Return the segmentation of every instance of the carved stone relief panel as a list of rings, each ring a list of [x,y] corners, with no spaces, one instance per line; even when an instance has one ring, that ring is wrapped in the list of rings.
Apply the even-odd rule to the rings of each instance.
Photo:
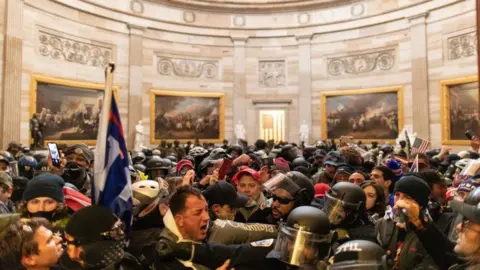
[[[52,58],[84,65],[99,67],[103,68],[107,64],[114,59],[114,45],[107,44],[100,42],[89,40],[48,29],[41,27],[43,28],[39,28],[38,37],[38,47],[39,53],[43,56]]]
[[[377,71],[386,71],[390,70],[394,67],[395,63],[395,58],[396,54],[395,49],[389,49],[385,50],[379,50],[374,52],[349,55],[345,56],[328,58],[327,61],[327,71],[330,76],[349,75],[353,75],[367,73]]]
[[[477,55],[477,34],[475,30],[469,32],[463,33],[459,35],[455,35],[447,38],[447,50],[448,50],[447,54],[448,60],[455,60],[469,57]]]
[[[166,76],[173,76],[180,77],[193,78],[216,79],[218,76],[218,61],[210,60],[202,60],[192,59],[178,58],[159,56],[157,64],[157,70],[159,74]]]
[[[259,83],[260,87],[274,87],[285,86],[285,80],[286,82],[285,75],[285,60],[265,60],[259,62]]]

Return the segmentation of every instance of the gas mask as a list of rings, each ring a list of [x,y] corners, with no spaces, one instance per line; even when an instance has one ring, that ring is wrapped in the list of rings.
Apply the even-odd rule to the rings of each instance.
[[[87,170],[86,168],[79,165],[75,162],[67,162],[62,177],[65,181],[66,182],[71,183],[77,187],[78,189],[82,189],[84,185],[86,178]]]

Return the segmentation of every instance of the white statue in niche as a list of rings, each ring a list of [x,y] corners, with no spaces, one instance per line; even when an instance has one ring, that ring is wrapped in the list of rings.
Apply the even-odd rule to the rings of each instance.
[[[235,128],[235,133],[237,140],[245,140],[246,138],[246,131],[244,126],[240,120],[238,120],[238,121]]]
[[[299,134],[300,132],[300,142],[303,142],[308,143],[309,132],[309,128],[307,122],[306,124],[306,120],[303,120],[303,122],[300,127]]]
[[[141,120],[140,119],[135,127],[136,132],[135,137],[134,150],[137,152],[142,151],[142,150],[144,147],[144,129],[143,124]]]

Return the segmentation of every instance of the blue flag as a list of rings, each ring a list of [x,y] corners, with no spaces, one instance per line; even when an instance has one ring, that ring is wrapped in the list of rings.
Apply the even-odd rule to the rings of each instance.
[[[125,227],[127,235],[130,231],[132,220],[132,186],[129,169],[130,163],[122,126],[116,102],[113,93],[111,93],[111,98],[105,97],[102,112],[97,140],[96,156],[95,161],[95,174],[92,189],[92,202],[96,204],[103,205],[110,208],[122,221]],[[106,125],[102,125],[102,120],[108,120]],[[109,100],[111,100],[110,106],[107,106]],[[108,112],[108,118],[104,114]]]

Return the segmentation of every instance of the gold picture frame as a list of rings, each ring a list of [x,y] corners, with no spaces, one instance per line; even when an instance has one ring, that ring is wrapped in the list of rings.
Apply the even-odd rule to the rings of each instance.
[[[174,91],[151,89],[150,98],[150,125],[151,129],[150,134],[150,142],[153,144],[158,144],[163,140],[170,142],[177,140],[183,143],[189,141],[193,142],[196,137],[202,142],[220,143],[224,140],[225,112],[225,101],[224,103],[225,93],[206,93],[198,92],[178,91]],[[213,99],[218,99],[218,105],[217,109],[218,117],[217,122],[218,128],[214,127],[209,131],[205,129],[200,133],[198,133],[195,126],[195,131],[190,130],[194,127],[185,125],[185,127],[181,127],[183,134],[198,134],[184,139],[185,136],[157,136],[157,113],[156,115],[157,107],[157,97],[161,96],[186,98],[184,97],[199,98],[211,98],[213,103]],[[171,133],[169,134],[175,133],[180,134],[180,131],[176,131],[173,127],[162,127],[162,132]],[[217,133],[217,128],[218,130],[218,136],[205,138],[206,135],[198,135],[210,132],[209,134]],[[191,112],[185,112],[186,115],[191,115]],[[196,102],[201,102],[198,98]],[[164,115],[168,112],[163,111]],[[211,116],[214,115],[212,110]],[[173,97],[169,99],[175,100]],[[166,119],[165,116],[161,119]]]
[[[455,134],[452,134],[451,129],[451,119],[452,115],[451,108],[451,102],[453,102],[452,95],[451,91],[452,87],[460,87],[458,86],[474,83],[474,89],[468,89],[475,93],[477,99],[475,108],[477,109],[478,105],[478,76],[476,75],[469,76],[444,80],[440,81],[441,101],[442,144],[449,145],[470,145],[470,140],[467,139],[464,134],[465,131],[463,127],[455,131]],[[468,99],[462,99],[465,103]],[[456,99],[457,102],[461,99]],[[456,124],[460,124],[458,121]],[[476,129],[474,132],[478,132]],[[456,133],[461,132],[458,134]]]
[[[34,113],[38,113],[37,110],[37,101],[38,88],[39,84],[50,84],[72,88],[76,88],[80,91],[84,89],[99,91],[104,91],[105,85],[100,83],[93,83],[73,80],[60,78],[51,77],[40,75],[32,75],[30,82],[30,111],[29,118],[31,118]],[[50,142],[72,144],[80,143],[84,143],[88,145],[96,145],[96,134],[94,139],[48,139],[47,133],[45,132],[46,128],[50,128],[48,125],[44,130],[44,144]],[[113,89],[114,95],[118,104],[118,87],[114,85]],[[32,142],[31,134],[29,131],[29,142]]]
[[[334,134],[332,138],[329,136],[328,117],[328,99],[331,98],[343,96],[357,96],[371,94],[376,94],[395,93],[397,97],[387,97],[382,95],[390,100],[396,100],[397,102],[396,110],[397,116],[397,136],[388,138],[378,138],[367,136],[353,136],[355,141],[361,140],[363,142],[370,143],[373,141],[394,143],[399,133],[403,128],[404,124],[404,90],[403,86],[390,86],[384,87],[366,89],[350,90],[344,90],[321,92],[321,134],[322,140],[328,139],[338,139],[342,136],[350,136],[355,133],[362,133],[360,132],[355,132],[348,134]],[[343,112],[340,104],[337,110]],[[376,99],[369,99],[369,101],[373,101]],[[353,104],[357,105],[354,99]],[[348,124],[346,128],[350,128]],[[344,132],[343,130],[338,132]]]

